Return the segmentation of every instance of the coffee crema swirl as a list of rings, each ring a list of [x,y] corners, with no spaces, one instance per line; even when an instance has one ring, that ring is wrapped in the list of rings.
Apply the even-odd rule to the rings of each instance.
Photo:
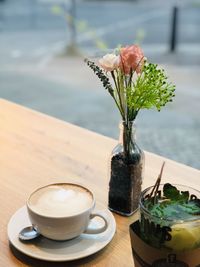
[[[91,193],[86,189],[80,186],[71,184],[63,185],[51,185],[44,187],[32,194],[29,200],[29,207],[35,212],[44,216],[54,217],[58,217],[71,216],[81,213],[91,207],[93,203],[93,197]]]

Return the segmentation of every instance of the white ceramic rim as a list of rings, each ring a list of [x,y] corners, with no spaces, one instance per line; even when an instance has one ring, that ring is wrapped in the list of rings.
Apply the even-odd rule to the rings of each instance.
[[[53,262],[64,262],[76,260],[81,259],[94,254],[101,250],[110,243],[114,236],[116,229],[116,224],[115,219],[112,213],[107,209],[104,210],[105,216],[109,222],[109,226],[107,230],[103,233],[92,236],[93,235],[86,235],[93,239],[94,244],[92,244],[89,248],[85,248],[85,244],[82,251],[75,255],[71,254],[67,254],[67,250],[63,255],[59,255],[55,253],[52,253],[44,251],[38,250],[37,245],[33,245],[21,243],[18,238],[18,234],[21,228],[26,226],[30,221],[28,217],[26,206],[23,206],[15,212],[9,221],[7,228],[7,232],[9,241],[13,246],[16,249],[21,252],[21,253],[36,259],[48,261]],[[49,242],[62,244],[64,246],[65,242],[69,242],[71,240],[62,242],[50,240]],[[84,244],[84,237],[79,236],[82,238],[81,239]],[[85,240],[87,245],[87,237]],[[33,247],[36,246],[36,249]],[[37,252],[40,251],[40,253]]]
[[[45,218],[62,219],[66,218],[70,218],[81,215],[87,211],[92,210],[94,208],[96,200],[95,202],[95,199],[94,194],[87,188],[86,187],[79,184],[63,182],[64,183],[56,183],[48,184],[44,186],[38,188],[31,193],[28,198],[26,202],[26,205],[29,210],[33,213],[41,217]],[[68,186],[66,185],[73,186],[82,188],[86,191],[92,196],[92,203],[90,207],[86,209],[85,209],[81,212],[68,216],[50,216],[44,215],[32,209],[30,203],[29,203],[32,196],[36,193],[42,189],[53,186],[63,186],[61,185]]]

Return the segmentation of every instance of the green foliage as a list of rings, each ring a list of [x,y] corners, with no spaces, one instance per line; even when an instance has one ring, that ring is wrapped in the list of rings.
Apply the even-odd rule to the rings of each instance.
[[[195,219],[200,216],[200,199],[196,198],[191,198],[188,191],[181,191],[171,184],[168,183],[164,185],[162,194],[158,191],[154,193],[157,195],[151,195],[146,199],[144,200],[143,204],[145,208],[148,212],[148,216],[141,214],[140,231],[141,229],[141,238],[150,245],[155,247],[160,248],[166,240],[166,235],[170,236],[171,229],[170,227],[174,224],[176,224],[178,220],[182,221]]]
[[[153,201],[154,197],[147,199],[144,204],[152,216],[154,216],[165,219],[170,220],[176,220],[180,219],[182,220],[190,218],[195,215],[200,215],[200,200],[198,199],[194,199],[190,200],[189,197],[189,191],[179,191],[176,187],[172,185],[168,183],[164,185],[163,190],[163,195],[162,200],[157,198],[157,200],[155,204]]]
[[[95,39],[95,43],[97,48],[102,51],[105,51],[107,48],[107,46],[105,42],[100,39],[96,37]]]
[[[59,5],[55,5],[51,7],[51,12],[56,15],[62,15],[63,14],[63,10]]]
[[[113,95],[113,91],[114,91],[111,84],[110,85],[109,79],[99,67],[93,62],[86,59],[85,60],[85,61],[87,64],[93,71],[98,77],[103,84],[104,88],[111,94],[112,97]]]
[[[88,32],[91,38],[97,48],[103,51],[107,49],[107,45],[106,42],[99,37],[98,36],[96,32],[95,28],[91,27],[88,23],[88,22],[84,20],[80,20],[76,19],[76,17],[72,15],[70,11],[72,9],[67,10],[59,4],[58,5],[54,5],[51,7],[51,11],[54,15],[61,16],[65,19],[70,29],[74,26],[79,33],[87,32],[88,35]]]
[[[166,105],[166,103],[171,102],[174,96],[175,86],[167,82],[167,77],[163,69],[158,68],[157,64],[145,63],[141,75],[137,78],[135,83],[129,88],[128,87],[127,96],[128,106],[138,111],[141,109],[148,109],[156,107],[159,112],[162,107]]]
[[[146,33],[144,29],[143,28],[139,28],[136,33],[136,36],[134,42],[135,44],[140,45],[143,41],[145,37]]]
[[[173,85],[167,81],[167,77],[163,69],[159,69],[156,64],[149,63],[145,63],[142,70],[140,74],[136,74],[134,70],[128,75],[124,75],[119,68],[114,70],[110,72],[113,79],[114,84],[112,85],[109,80],[108,73],[103,70],[99,67],[92,61],[86,60],[88,65],[100,79],[104,86],[108,91],[113,98],[117,106],[124,121],[131,121],[135,119],[138,113],[141,109],[145,109],[156,108],[159,112],[168,102],[172,102],[173,96],[174,98],[175,85]]]
[[[180,201],[187,202],[189,198],[189,191],[182,191],[180,192],[176,187],[171,185],[172,184],[166,183],[163,188],[163,192],[164,196],[168,199],[171,199],[171,201]]]

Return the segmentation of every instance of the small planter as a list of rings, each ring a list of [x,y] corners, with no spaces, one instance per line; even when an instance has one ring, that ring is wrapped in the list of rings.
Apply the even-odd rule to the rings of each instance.
[[[139,203],[139,199],[141,191],[142,179],[144,160],[144,154],[141,150],[137,145],[135,141],[135,128],[133,122],[129,122],[128,123],[123,122],[120,126],[121,131],[119,144],[114,148],[111,158],[110,174],[109,191],[109,198],[108,205],[110,210],[125,216],[131,216],[138,207]]]
[[[151,246],[146,243],[140,238],[139,229],[139,221],[136,222],[130,225],[130,235],[131,241],[132,251],[135,267],[199,267],[200,265],[200,248],[188,251],[181,252],[177,252],[175,251],[162,248],[162,249],[155,248]]]
[[[130,225],[130,233],[133,256],[135,264],[135,267],[182,267],[200,267],[200,193],[198,190],[182,185],[160,184],[163,167],[155,185],[146,189],[141,193],[139,205],[139,211],[140,215],[138,221]]]

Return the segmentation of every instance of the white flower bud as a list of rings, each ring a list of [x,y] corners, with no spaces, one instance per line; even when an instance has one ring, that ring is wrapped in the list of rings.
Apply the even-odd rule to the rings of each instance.
[[[112,71],[118,68],[119,66],[120,58],[114,54],[107,54],[104,56],[99,61],[99,63],[102,68],[107,71]]]

